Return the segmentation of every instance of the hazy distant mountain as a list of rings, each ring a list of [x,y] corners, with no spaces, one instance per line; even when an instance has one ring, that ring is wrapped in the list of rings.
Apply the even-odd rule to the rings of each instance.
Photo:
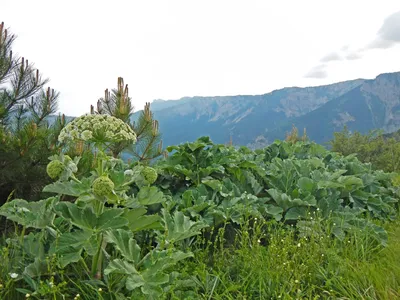
[[[334,132],[342,130],[345,124],[352,131],[356,130],[365,133],[373,129],[382,129],[387,133],[394,132],[400,129],[400,72],[382,74],[371,80],[357,79],[323,86],[302,88],[297,87],[285,88],[262,95],[250,95],[207,97],[187,97],[176,100],[156,100],[152,102],[151,109],[159,123],[163,138],[164,146],[172,145],[194,140],[201,136],[210,136],[215,143],[227,143],[232,135],[232,140],[235,145],[245,145],[253,148],[262,147],[272,142],[276,139],[284,139],[287,132],[291,130],[292,124],[299,128],[300,133],[305,127],[309,137],[320,144],[331,140]],[[133,119],[138,117],[139,111],[134,114]]]
[[[342,96],[363,84],[366,80],[358,79],[324,86],[301,88],[296,87],[286,88],[262,95],[250,95],[211,97],[186,97],[179,100],[171,100],[167,101],[157,100],[151,104],[151,108],[160,124],[160,129],[163,134],[164,145],[171,145],[194,140],[203,135],[209,135],[214,142],[225,143],[229,141],[231,135],[235,145],[247,145],[252,147],[263,146],[273,141],[280,128],[286,128],[286,124],[300,117],[305,116],[335,99]],[[284,138],[285,133],[277,138]]]
[[[360,85],[344,94],[314,110],[304,115],[294,119],[284,125],[274,128],[269,134],[270,138],[280,138],[285,132],[290,130],[292,123],[300,129],[305,127],[310,138],[320,143],[329,141],[333,136],[333,132],[342,130],[345,124],[351,131],[355,130],[365,133],[373,129],[381,129],[387,133],[394,132],[400,128],[400,72],[394,73],[381,74],[372,80],[366,80]]]

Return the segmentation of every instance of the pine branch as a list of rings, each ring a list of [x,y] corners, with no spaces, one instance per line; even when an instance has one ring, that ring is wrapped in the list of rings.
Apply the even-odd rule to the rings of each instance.
[[[139,160],[142,161],[148,161],[162,155],[162,151],[157,149],[162,148],[162,143],[157,144],[161,136],[158,130],[158,122],[153,119],[153,115],[150,109],[150,103],[146,103],[145,107],[140,116],[138,122],[130,122],[133,110],[133,106],[129,94],[128,85],[125,85],[123,79],[119,76],[117,85],[117,89],[113,89],[111,92],[106,88],[104,98],[100,98],[97,102],[97,112],[93,111],[95,106],[91,105],[91,113],[106,114],[113,116],[120,119],[131,126],[137,137],[137,141],[135,145],[131,145],[127,143],[121,143],[115,144],[110,147],[111,151],[116,158],[122,151],[126,150]]]

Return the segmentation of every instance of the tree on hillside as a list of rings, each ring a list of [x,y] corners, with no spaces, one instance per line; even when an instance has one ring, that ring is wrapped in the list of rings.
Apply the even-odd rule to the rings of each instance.
[[[95,112],[94,106],[91,106],[91,113],[106,114],[113,116],[120,119],[131,126],[137,136],[137,141],[134,145],[123,142],[112,145],[110,149],[114,157],[117,157],[123,151],[130,153],[133,157],[133,159],[142,163],[147,164],[152,160],[162,155],[163,154],[161,136],[158,126],[158,121],[154,119],[153,114],[150,109],[150,103],[147,102],[136,123],[132,121],[133,111],[133,105],[129,96],[128,85],[124,85],[123,78],[119,77],[117,88],[110,91],[106,88],[105,92],[105,96],[97,101],[97,108]]]
[[[306,142],[304,141],[308,141],[307,133],[305,127],[303,131],[303,136],[301,137],[299,136],[297,126],[296,128],[293,124],[291,132],[286,134],[286,141],[292,143],[296,143],[301,141]]]
[[[0,27],[0,159],[0,203],[6,200],[9,194],[15,190],[14,196],[30,198],[38,195],[42,187],[48,180],[45,170],[48,161],[48,157],[56,151],[58,134],[65,123],[65,117],[60,117],[50,126],[47,121],[48,116],[56,112],[59,93],[50,88],[45,89],[44,86],[48,83],[48,79],[44,79],[37,69],[23,57],[19,57],[13,54],[12,47],[16,37],[1,22]]]
[[[386,138],[381,131],[377,130],[372,131],[366,134],[362,134],[356,131],[351,133],[345,125],[343,131],[334,133],[334,138],[330,142],[331,150],[340,153],[345,156],[352,154],[357,154],[357,156],[360,161],[372,164],[374,168],[383,170],[389,172],[396,171],[396,172],[400,171],[400,142],[393,138]]]

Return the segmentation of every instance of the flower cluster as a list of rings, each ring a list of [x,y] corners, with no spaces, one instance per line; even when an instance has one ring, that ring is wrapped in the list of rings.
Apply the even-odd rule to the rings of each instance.
[[[134,169],[128,170],[127,169],[124,173],[126,177],[127,176],[132,177],[133,180],[139,187],[153,184],[157,179],[158,175],[156,170],[154,168],[146,166],[138,165],[133,168]]]
[[[109,142],[114,143],[124,141],[136,142],[136,135],[130,126],[121,120],[117,118],[107,115],[99,115],[92,114],[88,115],[84,115],[75,119],[69,123],[66,127],[62,129],[58,138],[59,142],[76,141],[84,141],[100,143],[104,143]]]
[[[112,193],[114,188],[114,184],[112,180],[105,176],[102,176],[98,178],[93,182],[93,192],[98,196],[106,196]]]

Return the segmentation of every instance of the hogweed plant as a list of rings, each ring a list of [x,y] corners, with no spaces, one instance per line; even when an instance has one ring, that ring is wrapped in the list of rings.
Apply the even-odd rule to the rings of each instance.
[[[47,173],[55,182],[46,186],[42,191],[56,195],[36,202],[30,202],[20,199],[10,201],[0,208],[0,214],[23,228],[18,240],[10,239],[6,241],[22,256],[21,265],[9,267],[13,273],[20,274],[15,280],[24,281],[31,288],[19,290],[32,298],[41,298],[45,292],[61,295],[66,278],[76,278],[75,270],[82,270],[86,281],[108,291],[116,297],[119,290],[148,299],[156,299],[177,276],[170,268],[180,261],[193,255],[189,252],[179,251],[175,245],[184,239],[197,235],[206,225],[201,222],[194,222],[179,212],[172,214],[163,207],[166,196],[153,185],[159,175],[152,167],[137,165],[132,168],[121,160],[107,155],[107,147],[116,142],[125,141],[135,142],[136,136],[129,126],[114,117],[98,115],[87,115],[75,119],[62,130],[59,137],[60,142],[73,142],[82,141],[93,144],[94,150],[97,151],[96,166],[89,177],[77,178],[79,156],[73,159],[63,154],[52,156],[47,167]],[[148,249],[141,248],[141,238],[146,231],[152,237]],[[149,213],[148,206],[160,205],[161,209],[160,213]],[[42,284],[43,280],[52,282],[52,289],[43,289]],[[45,270],[49,268],[49,257],[54,258],[50,273]]]

